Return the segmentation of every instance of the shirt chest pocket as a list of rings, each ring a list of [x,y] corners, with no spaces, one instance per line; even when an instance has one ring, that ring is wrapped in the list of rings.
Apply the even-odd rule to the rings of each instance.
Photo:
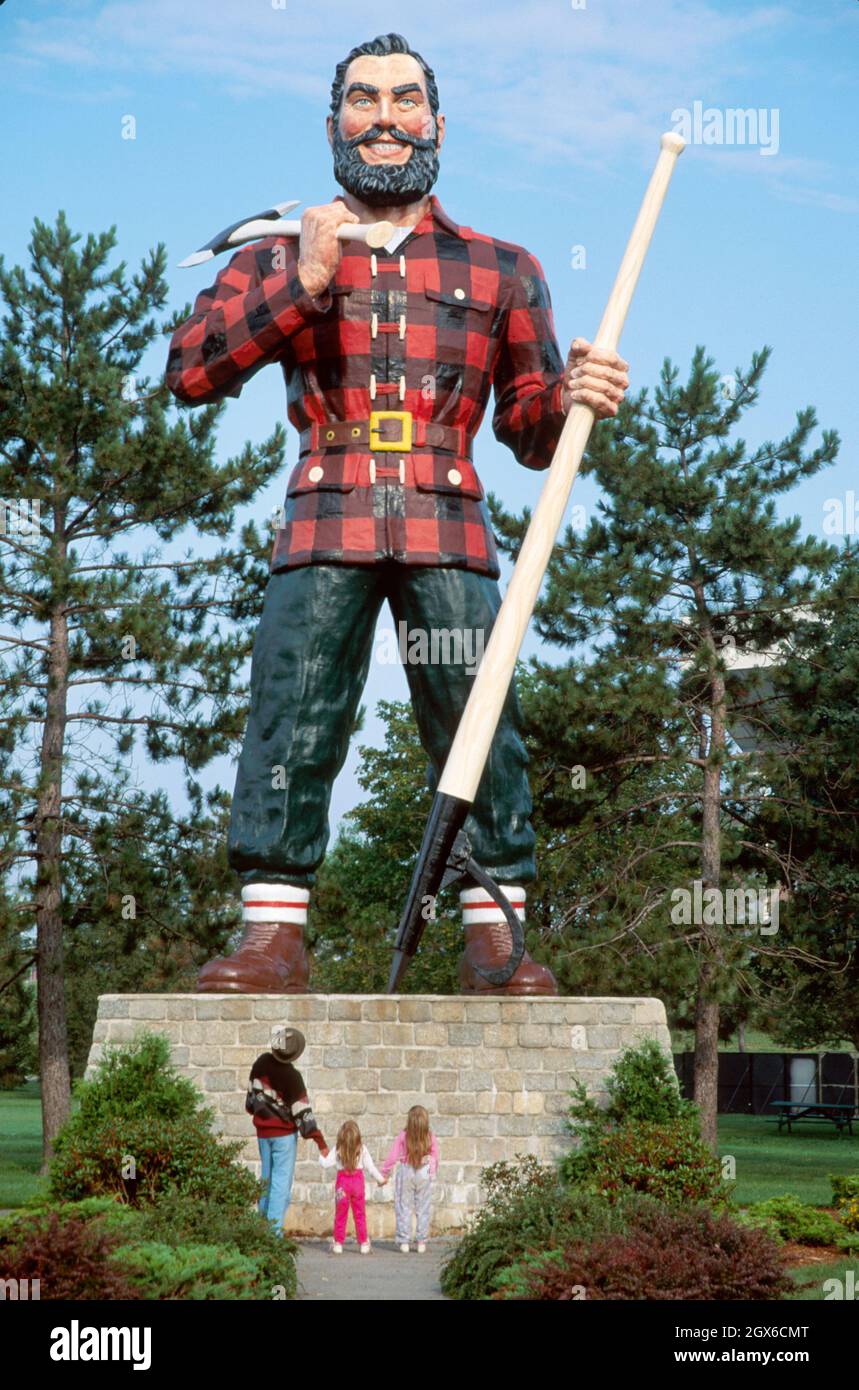
[[[488,371],[494,352],[493,333],[493,305],[489,300],[480,298],[463,288],[440,289],[425,285],[423,292],[427,322],[432,325],[436,361],[442,364],[458,367],[462,372],[468,366]]]

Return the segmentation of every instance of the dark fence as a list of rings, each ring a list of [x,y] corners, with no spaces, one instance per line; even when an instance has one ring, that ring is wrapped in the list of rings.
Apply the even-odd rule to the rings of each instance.
[[[750,1113],[765,1114],[773,1101],[848,1103],[859,1104],[859,1055],[848,1053],[755,1053],[719,1052],[718,1111],[723,1114]],[[683,1096],[692,1099],[694,1052],[674,1054],[674,1061]]]

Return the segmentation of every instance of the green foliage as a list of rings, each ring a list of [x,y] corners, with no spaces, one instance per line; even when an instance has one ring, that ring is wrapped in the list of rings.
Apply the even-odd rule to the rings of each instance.
[[[51,1196],[70,1202],[94,1195],[123,1195],[127,1192],[126,1179],[130,1174],[129,1159],[133,1161],[137,1201],[151,1201],[172,1187],[189,1196],[205,1196],[233,1207],[253,1203],[259,1184],[238,1160],[242,1142],[222,1142],[210,1129],[213,1111],[202,1105],[199,1091],[171,1065],[169,1043],[162,1035],[143,1033],[131,1042],[107,1049],[92,1079],[78,1085],[79,1108],[56,1138],[50,1172]]]
[[[175,1120],[201,1109],[201,1095],[192,1082],[178,1073],[172,1064],[170,1043],[164,1034],[142,1031],[129,1042],[105,1047],[90,1079],[78,1083],[75,1089],[77,1104],[76,1126],[83,1131],[109,1120],[161,1119]]]
[[[579,1146],[560,1161],[560,1171],[565,1181],[586,1186],[613,1201],[628,1191],[640,1192],[673,1204],[698,1201],[720,1206],[726,1199],[719,1162],[701,1140],[696,1107],[682,1098],[671,1059],[654,1039],[645,1039],[621,1053],[605,1084],[609,1104],[604,1108],[588,1095],[583,1083],[574,1079],[567,1127]]]
[[[32,1075],[37,1071],[36,1036],[36,1005],[34,984],[27,977],[34,958],[34,952],[14,923],[15,904],[10,902],[0,885],[0,1090],[12,1090],[24,1084],[28,1075]],[[0,832],[0,862],[2,862],[2,832]]]
[[[145,1299],[219,1300],[248,1300],[255,1298],[254,1283],[257,1271],[254,1261],[233,1250],[214,1245],[170,1245],[154,1242],[146,1242],[132,1246],[119,1247],[114,1256],[115,1265]]]
[[[641,1120],[632,1120],[599,1136],[590,1137],[579,1151],[568,1155],[562,1160],[561,1171],[567,1181],[581,1184],[613,1201],[631,1191],[648,1195],[673,1206],[697,1202],[719,1208],[728,1200],[719,1162],[701,1138],[696,1119],[683,1118],[662,1124]]]
[[[775,1237],[798,1244],[837,1246],[841,1248],[859,1249],[859,1241],[848,1234],[850,1228],[827,1212],[802,1202],[792,1194],[784,1194],[751,1205],[744,1210],[743,1218],[747,1224],[766,1230]]]
[[[841,1220],[847,1229],[852,1232],[859,1232],[859,1175],[830,1175],[833,1198]]]
[[[764,1233],[746,1228],[727,1217],[693,1205],[678,1211],[647,1200],[630,1209],[626,1229],[587,1240],[575,1239],[562,1248],[522,1259],[497,1280],[497,1297],[553,1301],[591,1300],[701,1301],[734,1300],[776,1300],[786,1295],[791,1284],[780,1264],[777,1248]]]
[[[533,1156],[521,1156],[513,1163],[497,1163],[484,1170],[482,1182],[487,1198],[442,1269],[441,1288],[448,1297],[459,1299],[481,1299],[493,1296],[503,1271],[530,1252],[542,1253],[559,1247],[574,1236],[589,1238],[599,1233],[622,1229],[624,1220],[624,1203],[613,1207],[603,1199],[574,1189],[561,1182],[555,1168],[540,1164]]]
[[[801,532],[799,521],[781,506],[787,493],[834,462],[840,444],[834,431],[818,432],[813,408],[802,408],[782,438],[750,448],[737,431],[746,412],[756,405],[770,354],[766,347],[734,374],[735,388],[728,398],[713,360],[699,346],[685,375],[667,359],[654,392],[642,391],[592,431],[583,467],[601,491],[584,531],[568,526],[556,546],[534,618],[538,634],[564,651],[563,665],[532,659],[524,693],[541,877],[529,905],[547,942],[562,994],[654,993],[666,1001],[672,1023],[691,1022],[697,998],[711,1006],[698,1015],[716,1035],[719,1004],[735,1007],[768,944],[727,923],[687,923],[673,919],[673,892],[714,876],[722,887],[794,883],[799,867],[791,831],[792,794],[785,788],[781,845],[790,870],[778,872],[770,832],[753,816],[767,784],[756,757],[740,751],[730,736],[742,722],[767,740],[772,709],[765,690],[751,689],[731,670],[733,650],[770,651],[793,640],[800,610],[815,606],[826,593],[836,548]],[[531,516],[509,514],[490,496],[492,523],[502,551],[517,556]],[[819,839],[829,819],[822,798],[813,817]],[[704,834],[704,798],[715,811]],[[706,1115],[707,1132],[715,1131],[715,1114]],[[790,745],[802,757],[802,738]]]
[[[431,803],[427,782],[428,767],[411,707],[407,703],[379,701],[378,712],[386,727],[384,748],[360,747],[362,763],[357,777],[368,797],[348,814],[336,842],[319,871],[310,909],[309,938],[313,951],[313,986],[322,992],[385,992],[397,927]],[[457,993],[457,966],[463,943],[453,890],[448,890],[450,909],[439,899],[436,919],[427,921],[421,946],[402,983],[406,993]]]
[[[847,544],[829,577],[825,596],[794,634],[789,658],[773,672],[774,697],[770,717],[778,750],[768,757],[763,773],[771,795],[754,806],[755,831],[766,836],[773,851],[791,862],[791,893],[780,919],[780,935],[826,965],[812,971],[801,961],[779,953],[766,963],[763,986],[769,1001],[767,1028],[786,1049],[832,1047],[847,1039],[859,1046],[859,767],[859,546]]]
[[[586,1086],[575,1078],[571,1092],[573,1100],[568,1113],[567,1129],[581,1140],[600,1136],[612,1127],[631,1121],[648,1121],[659,1124],[667,1124],[676,1119],[694,1119],[696,1112],[694,1105],[682,1099],[672,1059],[655,1039],[649,1038],[625,1049],[613,1067],[605,1085],[609,1103],[604,1107],[588,1096]]]
[[[92,1197],[73,1202],[51,1201],[0,1219],[0,1256],[17,1261],[19,1249],[28,1268],[40,1265],[68,1298],[113,1297],[109,1290],[117,1288],[117,1297],[211,1299],[294,1298],[296,1290],[296,1244],[278,1236],[254,1207],[208,1195],[189,1196],[173,1188],[149,1204],[132,1207],[113,1197]],[[98,1276],[93,1272],[95,1260],[106,1266]]]
[[[240,927],[240,907],[226,856],[229,796],[218,788],[207,794],[195,789],[186,819],[177,820],[175,800],[164,792],[146,793],[130,788],[122,794],[122,804],[93,819],[87,841],[69,846],[64,859],[65,911],[65,976],[71,1073],[79,1078],[86,1068],[100,993],[193,992],[200,964],[223,951]]]
[[[261,1216],[256,1208],[232,1207],[208,1196],[192,1197],[173,1191],[165,1194],[153,1205],[134,1213],[140,1238],[166,1245],[208,1244],[232,1249],[254,1261],[256,1297],[271,1297],[273,1288],[283,1289],[285,1298],[295,1297],[297,1244],[289,1239],[276,1234],[267,1220]]]
[[[129,1121],[107,1120],[85,1132],[62,1131],[56,1146],[50,1169],[50,1190],[53,1197],[73,1201],[89,1195],[126,1193],[127,1187],[123,1172],[132,1158],[137,1182],[136,1201],[151,1202],[172,1187],[189,1196],[208,1195],[234,1206],[254,1202],[260,1187],[253,1176],[238,1160],[244,1146],[241,1140],[225,1142],[211,1132],[204,1117],[192,1115],[178,1120],[138,1119]]]
[[[221,835],[225,793],[203,794],[195,778],[214,758],[234,753],[246,720],[246,668],[267,577],[269,537],[251,521],[238,531],[237,516],[282,469],[285,431],[278,425],[267,440],[226,459],[216,447],[220,403],[198,412],[176,411],[165,380],[146,377],[141,365],[152,349],[164,354],[167,250],[160,244],[132,271],[114,256],[116,232],[76,235],[61,211],[52,226],[35,218],[27,267],[0,265],[0,499],[24,499],[23,527],[0,526],[0,617],[6,638],[0,658],[0,862],[21,867],[19,923],[38,936],[40,989],[46,1005],[39,1044],[56,1082],[43,1093],[45,1141],[52,1141],[68,1100],[55,1078],[64,1076],[69,1052],[63,1009],[66,984],[75,1071],[80,1072],[94,1017],[94,993],[149,984],[168,988],[192,981],[195,966],[224,944],[239,915],[224,905],[232,885]],[[157,762],[177,759],[186,779],[187,813],[175,797],[143,791],[133,754]]]
[[[609,1119],[620,1124],[633,1120],[647,1121],[664,1124],[689,1114],[695,1108],[681,1098],[679,1085],[672,1058],[654,1038],[647,1038],[623,1051],[606,1082],[609,1104],[606,1112]]]
[[[556,1247],[545,1251],[533,1250],[522,1254],[509,1266],[500,1270],[493,1280],[494,1297],[511,1300],[532,1298],[532,1292],[536,1283],[544,1281],[552,1268],[563,1269],[565,1261],[564,1248]]]
[[[839,1204],[839,1217],[845,1229],[849,1232],[859,1236],[859,1194],[854,1193]]]

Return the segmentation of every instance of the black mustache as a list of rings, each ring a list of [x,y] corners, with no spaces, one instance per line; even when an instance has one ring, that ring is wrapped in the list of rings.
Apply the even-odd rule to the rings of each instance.
[[[344,142],[344,148],[348,150],[354,149],[361,145],[383,137],[409,145],[418,150],[433,150],[437,147],[435,139],[424,139],[412,135],[397,128],[386,129],[380,126],[376,125],[349,140]]]

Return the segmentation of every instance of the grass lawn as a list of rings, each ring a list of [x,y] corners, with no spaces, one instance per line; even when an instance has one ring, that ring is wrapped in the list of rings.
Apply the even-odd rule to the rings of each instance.
[[[41,1163],[41,1114],[39,1086],[37,1082],[30,1082],[14,1091],[0,1091],[0,1209],[19,1207],[36,1194],[43,1183],[38,1174]]]
[[[719,1156],[732,1155],[736,1161],[736,1200],[741,1206],[787,1192],[812,1205],[829,1206],[833,1200],[828,1174],[859,1174],[859,1134],[840,1136],[831,1124],[806,1125],[790,1134],[785,1131],[778,1133],[777,1125],[764,1116],[732,1115],[719,1117]]]
[[[840,1137],[831,1125],[805,1126],[800,1132],[778,1134],[777,1127],[762,1116],[720,1116],[719,1121],[719,1155],[736,1159],[735,1201],[742,1206],[787,1192],[812,1205],[831,1206],[832,1198],[829,1174],[859,1174],[859,1135]],[[38,1173],[41,1161],[41,1113],[38,1083],[32,1082],[14,1091],[0,1092],[0,1209],[17,1208],[36,1195],[43,1183]],[[859,1256],[845,1257],[829,1263],[812,1263],[790,1273],[796,1284],[795,1300],[824,1300],[824,1281],[837,1277],[848,1290],[847,1273],[852,1269],[855,1286],[859,1288]]]
[[[837,1297],[837,1290],[824,1289],[825,1280],[836,1279],[841,1281],[841,1300],[854,1300],[859,1286],[859,1257],[855,1256],[826,1264],[809,1265],[791,1271],[791,1277],[796,1285],[796,1291],[788,1296],[793,1301],[834,1301]],[[853,1276],[852,1281],[848,1277],[850,1270]]]
[[[805,1052],[814,1055],[820,1052],[853,1052],[856,1046],[848,1040],[826,1046],[807,1049],[795,1049],[786,1047],[781,1043],[775,1041],[765,1032],[747,1027],[744,1042],[744,1050],[749,1053],[782,1053],[787,1052],[793,1055]],[[694,1031],[675,1029],[672,1033],[672,1049],[676,1052],[694,1051],[695,1041]],[[738,1036],[734,1034],[730,1039],[718,1043],[718,1052],[739,1052]]]

